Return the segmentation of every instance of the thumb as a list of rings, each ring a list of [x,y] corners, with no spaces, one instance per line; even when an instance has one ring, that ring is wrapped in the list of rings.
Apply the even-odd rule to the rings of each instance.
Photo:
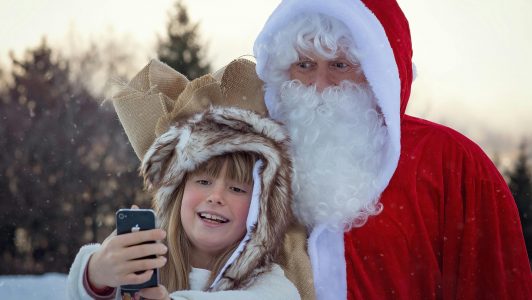
[[[113,237],[117,235],[117,230],[115,229],[110,235],[105,238],[105,239],[102,243],[102,244],[109,240]]]
[[[140,208],[136,205],[134,203],[131,207],[131,209],[138,209]]]

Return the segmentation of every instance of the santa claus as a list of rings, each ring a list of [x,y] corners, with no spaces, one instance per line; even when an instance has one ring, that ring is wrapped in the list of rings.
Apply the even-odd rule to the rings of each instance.
[[[323,299],[532,299],[532,278],[515,203],[505,182],[489,159],[476,144],[452,129],[405,114],[413,77],[411,38],[407,21],[395,0],[284,0],[269,18],[254,45],[258,75],[265,83],[266,104],[272,117],[285,123],[293,139],[295,212],[300,222],[306,225],[308,246],[316,296]],[[291,277],[298,285],[303,296],[309,275]]]

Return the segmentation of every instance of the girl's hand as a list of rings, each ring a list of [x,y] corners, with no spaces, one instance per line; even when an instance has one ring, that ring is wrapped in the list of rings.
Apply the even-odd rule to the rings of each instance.
[[[127,284],[139,284],[148,281],[152,275],[154,268],[159,268],[165,265],[167,259],[163,256],[167,251],[167,247],[161,243],[152,243],[142,244],[143,242],[163,240],[166,235],[165,231],[161,229],[149,230],[125,234],[116,236],[116,231],[106,238],[101,247],[91,256],[88,266],[88,279],[90,284],[97,289],[103,288],[108,286],[112,287],[116,287]],[[150,255],[158,255],[155,258],[135,260]],[[135,272],[148,270],[139,274],[135,274]]]
[[[155,300],[171,300],[171,299],[167,290],[165,286],[159,284],[157,287],[147,288],[141,289],[139,292],[135,294],[135,299],[137,300],[141,300],[140,296],[144,299]]]

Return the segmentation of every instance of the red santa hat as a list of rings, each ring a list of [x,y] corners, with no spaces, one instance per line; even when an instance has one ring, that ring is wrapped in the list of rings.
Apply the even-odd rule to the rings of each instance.
[[[254,46],[254,52],[257,62],[256,70],[260,78],[268,83],[267,78],[270,66],[275,59],[275,49],[271,49],[272,42],[278,32],[282,31],[293,19],[303,14],[310,14],[317,13],[332,17],[342,22],[352,34],[353,41],[359,54],[359,60],[364,73],[383,113],[388,130],[390,140],[383,156],[384,163],[380,176],[376,181],[378,195],[385,189],[397,166],[400,153],[400,117],[404,114],[409,97],[413,76],[411,40],[408,22],[395,0],[333,0],[329,1],[313,0],[284,0],[275,10],[269,18],[256,40]],[[267,90],[265,97],[266,104],[269,108],[276,101],[278,96]]]

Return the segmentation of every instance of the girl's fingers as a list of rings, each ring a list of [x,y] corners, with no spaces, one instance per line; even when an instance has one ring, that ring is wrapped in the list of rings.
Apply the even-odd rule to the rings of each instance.
[[[132,260],[128,262],[124,266],[122,270],[123,273],[128,274],[136,272],[142,272],[140,271],[150,270],[163,267],[166,263],[167,261],[166,257],[162,256],[158,256],[160,257],[154,258],[136,260]]]
[[[152,255],[157,255],[157,256],[166,254],[168,248],[164,244],[160,243],[148,243],[146,244],[142,244],[129,247],[124,249],[121,255],[124,260],[132,260],[141,258]]]
[[[146,270],[145,272],[139,274],[131,273],[127,274],[124,278],[124,283],[122,284],[141,284],[147,282],[151,277],[154,271],[151,268],[150,270]]]

